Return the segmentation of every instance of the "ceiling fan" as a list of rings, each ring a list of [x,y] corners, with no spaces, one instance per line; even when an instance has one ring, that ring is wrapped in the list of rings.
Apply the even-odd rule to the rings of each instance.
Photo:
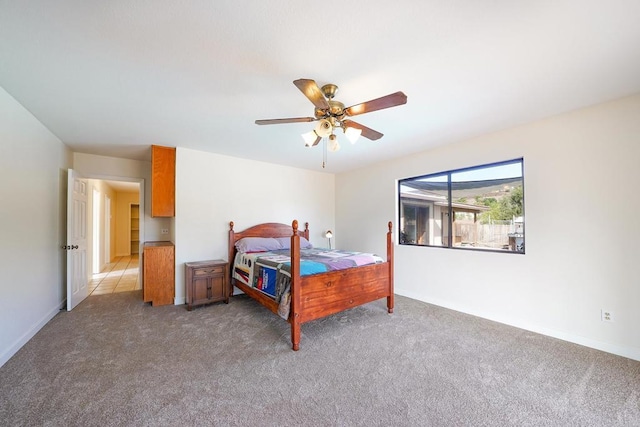
[[[329,150],[336,152],[339,148],[334,132],[335,128],[342,128],[345,135],[351,142],[355,142],[360,135],[371,140],[379,140],[384,134],[348,119],[349,117],[401,105],[407,103],[407,96],[401,91],[345,108],[344,104],[334,99],[338,89],[335,84],[326,84],[320,87],[312,79],[298,79],[292,83],[310,100],[315,107],[314,117],[305,117],[256,120],[256,124],[263,125],[308,122],[319,121],[314,130],[302,135],[306,146],[315,146],[325,137],[329,137]]]

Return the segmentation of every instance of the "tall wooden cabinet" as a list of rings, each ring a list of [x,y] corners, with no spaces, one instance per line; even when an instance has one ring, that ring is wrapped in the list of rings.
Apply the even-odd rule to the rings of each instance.
[[[143,247],[143,298],[144,302],[151,302],[152,306],[173,304],[175,293],[175,252],[174,243],[167,241],[160,241],[156,242],[146,242]]]
[[[151,186],[151,217],[175,217],[175,177],[176,149],[173,147],[167,147],[152,145],[152,163]]]

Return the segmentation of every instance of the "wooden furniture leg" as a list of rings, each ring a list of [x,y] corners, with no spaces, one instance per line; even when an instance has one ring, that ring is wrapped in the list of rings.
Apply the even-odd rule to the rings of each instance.
[[[387,262],[389,266],[388,278],[389,282],[389,292],[387,298],[387,303],[388,313],[393,313],[394,305],[394,264],[393,260],[394,256],[393,252],[394,248],[393,242],[392,223],[391,221],[388,222],[387,245]]]
[[[301,287],[300,264],[300,238],[298,234],[298,221],[294,220],[292,224],[293,232],[291,239],[291,284],[290,288],[291,294],[291,312],[290,316],[291,329],[292,349],[295,351],[299,350],[300,337],[301,333],[300,313],[301,301]]]
[[[299,313],[295,313],[292,317],[291,324],[291,332],[292,348],[294,351],[298,351],[299,347],[301,332],[301,327],[299,319]]]

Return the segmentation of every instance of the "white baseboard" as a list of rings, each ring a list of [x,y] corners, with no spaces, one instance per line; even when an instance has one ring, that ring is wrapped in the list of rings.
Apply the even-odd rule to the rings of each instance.
[[[0,368],[14,355],[39,331],[61,310],[66,307],[66,299],[55,308],[54,308],[49,312],[38,322],[34,325],[9,347],[4,353],[0,354]]]
[[[184,305],[186,302],[186,298],[184,297],[175,297],[174,300],[174,305]]]
[[[535,324],[517,319],[508,319],[484,315],[486,314],[461,309],[443,301],[431,300],[426,300],[410,292],[399,291],[396,289],[396,294],[434,305],[493,321],[537,333],[602,351],[635,360],[640,361],[640,349],[612,344],[595,340],[585,337],[545,327]]]

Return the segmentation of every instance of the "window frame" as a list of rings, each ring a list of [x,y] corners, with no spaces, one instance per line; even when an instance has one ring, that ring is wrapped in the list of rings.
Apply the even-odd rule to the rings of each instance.
[[[521,157],[512,159],[473,166],[405,178],[397,180],[397,218],[398,222],[397,233],[397,245],[412,246],[461,250],[524,255],[526,253],[525,234],[526,221],[525,216],[525,211],[524,157]],[[479,248],[471,246],[454,246],[453,237],[454,217],[455,213],[452,198],[453,193],[452,178],[454,174],[507,165],[518,164],[520,164],[522,187],[522,216],[523,220],[521,229],[523,238],[522,243],[523,246],[522,250],[509,250],[489,248]],[[425,244],[418,244],[416,238],[416,243],[410,243],[402,242],[401,236],[402,230],[401,223],[403,205],[411,202],[403,201],[402,196],[402,186],[404,182],[427,179],[439,176],[447,176],[447,204],[446,209],[441,212],[447,216],[447,227],[446,246],[443,238],[443,245]],[[430,206],[430,216],[435,217],[435,213]],[[429,228],[433,225],[429,223]]]

